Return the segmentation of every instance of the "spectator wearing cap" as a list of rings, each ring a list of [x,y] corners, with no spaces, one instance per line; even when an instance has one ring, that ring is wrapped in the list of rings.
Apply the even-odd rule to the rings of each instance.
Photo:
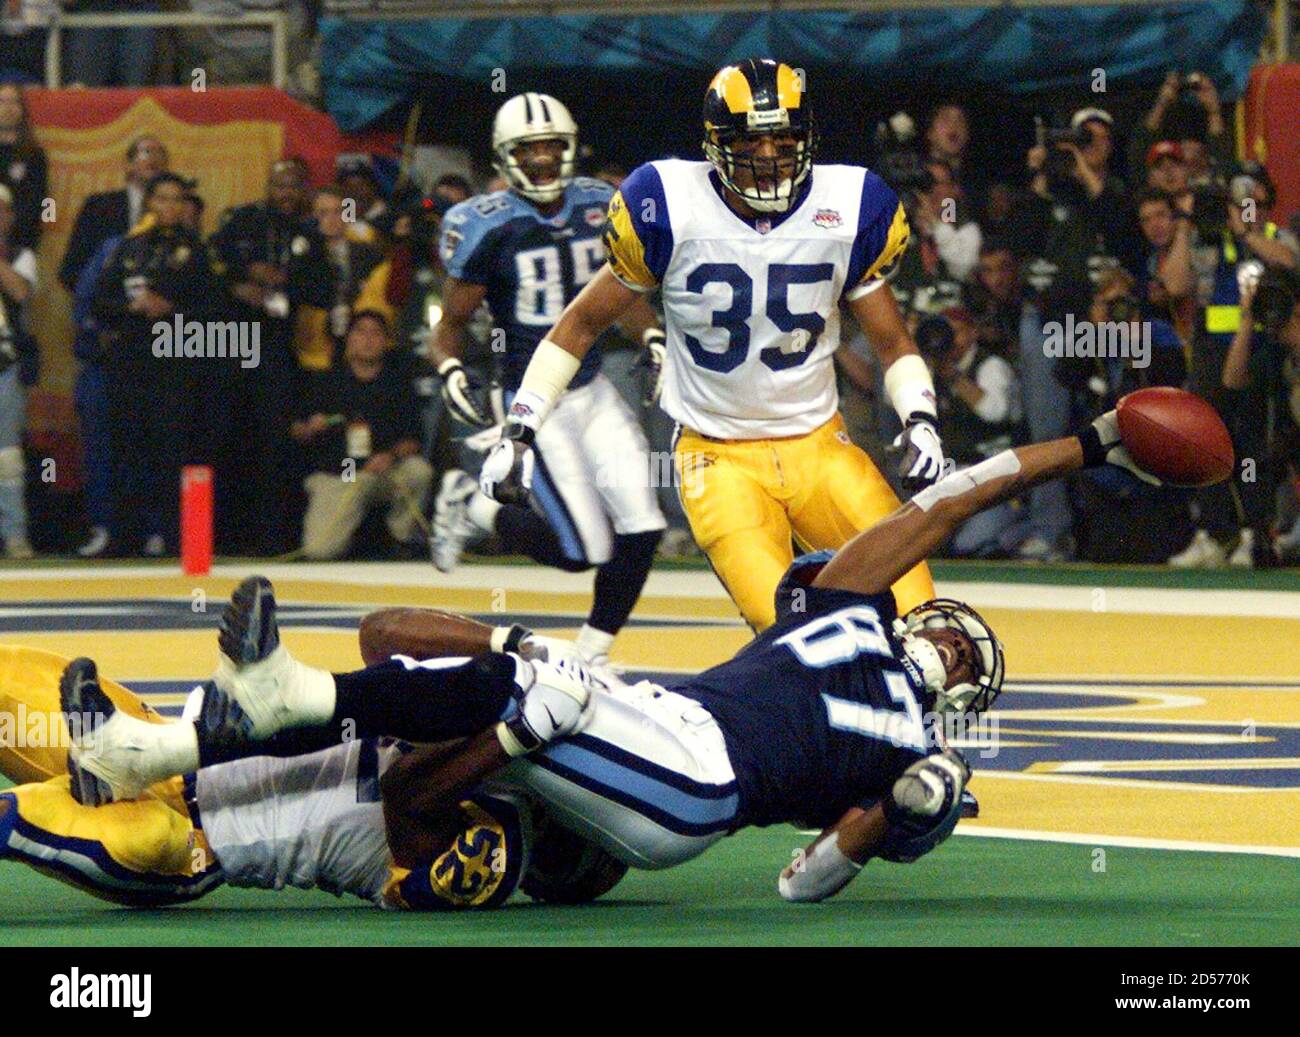
[[[1017,378],[1011,364],[981,344],[974,315],[964,307],[950,307],[940,316],[927,318],[917,327],[916,342],[934,377],[940,431],[947,454],[959,469],[975,465],[999,452],[1024,441],[1021,397]],[[1007,556],[1015,552],[1031,531],[1022,508],[1008,502],[980,514],[959,528],[949,547],[959,556]]]
[[[31,248],[19,245],[11,239],[17,216],[13,194],[7,186],[0,184],[0,532],[7,558],[28,559],[34,556],[29,540],[25,499],[25,463],[22,447],[22,436],[25,423],[25,390],[35,379],[35,343],[28,331],[25,311],[38,286],[36,259]]]
[[[1163,140],[1150,145],[1146,158],[1146,184],[1148,188],[1164,192],[1176,203],[1190,195],[1190,171],[1182,145],[1173,140]]]
[[[47,194],[48,166],[45,152],[36,140],[31,127],[23,88],[15,83],[0,83],[0,184],[8,188],[12,195],[16,221],[10,235],[14,244],[35,249],[40,236],[42,208]]]
[[[451,206],[467,200],[474,195],[473,187],[465,177],[455,173],[448,173],[439,177],[433,187],[433,194],[447,201]]]
[[[366,159],[351,157],[336,161],[336,181],[343,190],[354,229],[365,241],[376,242],[378,238],[377,222],[386,214],[388,206],[381,192],[379,183],[372,164]]]
[[[409,378],[390,360],[391,338],[385,317],[373,311],[358,311],[351,320],[341,364],[310,377],[299,406],[299,418],[290,425],[291,437],[309,451],[311,472],[303,482],[309,501],[303,525],[302,552],[308,558],[321,560],[343,558],[369,511],[386,505],[386,527],[395,545],[410,546],[417,540],[433,477],[433,468],[420,453],[420,426],[417,402]]]

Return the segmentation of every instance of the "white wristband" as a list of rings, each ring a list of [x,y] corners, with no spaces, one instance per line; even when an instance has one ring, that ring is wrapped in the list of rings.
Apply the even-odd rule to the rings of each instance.
[[[537,347],[530,361],[510,409],[510,419],[537,430],[579,369],[580,359],[550,340],[544,338]]]
[[[884,373],[884,387],[899,418],[905,424],[913,413],[921,412],[933,418],[937,417],[936,398],[930,371],[919,354],[905,354],[897,359]]]

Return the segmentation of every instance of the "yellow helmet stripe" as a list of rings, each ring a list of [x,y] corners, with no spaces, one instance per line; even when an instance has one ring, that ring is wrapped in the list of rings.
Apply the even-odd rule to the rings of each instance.
[[[753,95],[751,86],[744,74],[735,66],[727,66],[719,71],[710,86],[726,103],[732,113],[742,113],[753,109]]]
[[[781,63],[777,69],[777,85],[778,103],[782,108],[793,109],[800,107],[803,91],[800,76],[788,65]]]

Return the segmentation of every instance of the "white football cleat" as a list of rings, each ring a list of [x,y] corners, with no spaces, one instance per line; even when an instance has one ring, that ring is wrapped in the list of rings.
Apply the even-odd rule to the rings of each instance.
[[[254,576],[243,580],[222,615],[219,638],[222,657],[213,679],[216,684],[232,698],[248,719],[248,732],[254,739],[263,739],[284,728],[324,723],[332,716],[335,703],[334,679],[330,673],[304,664],[293,658],[279,640],[273,586],[264,577]]]
[[[465,544],[481,532],[468,516],[468,504],[478,490],[478,482],[461,469],[451,469],[444,474],[435,500],[433,526],[430,536],[430,550],[432,562],[440,572],[451,573],[458,563]]]
[[[198,744],[191,723],[151,723],[118,710],[99,685],[96,664],[88,658],[78,658],[67,665],[60,679],[60,705],[71,736],[68,763],[72,795],[80,804],[93,805],[136,798],[155,782],[198,768]]]

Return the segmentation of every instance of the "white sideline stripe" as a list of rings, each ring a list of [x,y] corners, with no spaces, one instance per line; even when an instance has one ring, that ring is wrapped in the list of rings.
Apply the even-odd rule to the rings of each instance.
[[[1259,787],[1187,782],[1176,782],[1106,777],[1087,777],[1068,774],[977,769],[973,772],[982,779],[1003,779],[1068,784],[1096,785],[1111,788],[1125,787],[1151,791],[1191,791],[1248,795],[1294,793],[1295,789],[1287,787]]]
[[[978,607],[1029,610],[1046,609],[1094,613],[1094,590],[1104,591],[1104,612],[1120,614],[1147,613],[1172,615],[1253,616],[1300,619],[1300,592],[1235,590],[1034,584],[969,581],[939,581],[937,593],[958,598]],[[452,574],[440,574],[427,564],[414,562],[252,563],[239,565],[221,564],[211,570],[216,577],[240,578],[256,571],[274,580],[323,581],[361,586],[386,585],[465,589],[548,590],[560,593],[590,594],[590,575],[581,573],[566,573],[535,565],[464,565]],[[5,569],[6,579],[116,581],[126,578],[173,578],[181,574],[178,567],[126,566],[101,568]],[[729,600],[715,576],[706,570],[678,571],[652,570],[644,594],[722,601]]]
[[[956,828],[955,835],[1100,846],[1115,846],[1133,848],[1250,854],[1300,858],[1300,847],[1274,846],[1260,846],[1166,839],[1067,832],[1049,832],[1008,828],[975,826],[962,822]]]
[[[1249,616],[1275,618],[1300,619],[1300,594],[1282,591],[1142,588],[1135,587],[1052,585],[967,582],[943,582],[936,586],[940,594],[956,598],[977,607],[1025,610],[1051,610],[1111,614],[1142,614],[1217,616]],[[1094,608],[1094,594],[1098,591],[1104,592],[1103,608]]]

